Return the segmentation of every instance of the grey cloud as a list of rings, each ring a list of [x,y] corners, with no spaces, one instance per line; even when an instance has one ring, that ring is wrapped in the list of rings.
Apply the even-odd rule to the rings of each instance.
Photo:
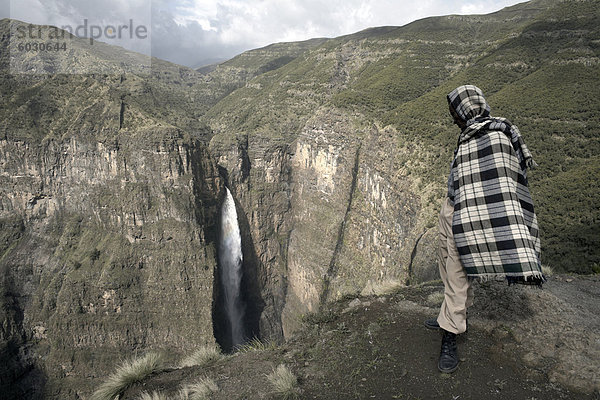
[[[244,44],[228,45],[223,45],[219,36],[219,31],[205,30],[198,23],[194,22],[184,25],[177,24],[173,15],[167,7],[157,7],[153,5],[152,18],[152,55],[156,57],[187,66],[196,67],[230,58],[248,48]],[[218,25],[216,21],[213,22]]]

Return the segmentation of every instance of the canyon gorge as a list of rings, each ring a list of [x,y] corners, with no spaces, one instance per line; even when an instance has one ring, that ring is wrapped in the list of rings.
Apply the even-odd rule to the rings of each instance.
[[[412,285],[436,279],[437,214],[446,189],[446,175],[458,133],[447,113],[446,94],[461,83],[476,83],[487,92],[493,115],[506,116],[519,126],[540,167],[529,177],[542,231],[544,262],[559,271],[592,273],[600,261],[598,189],[591,184],[600,172],[600,104],[596,95],[600,90],[600,27],[597,3],[534,0],[487,15],[431,17],[402,27],[380,27],[337,38],[275,44],[247,52],[202,72],[155,59],[147,69],[141,68],[139,56],[120,48],[71,37],[69,53],[43,58],[13,54],[9,31],[23,22],[0,20],[1,105],[0,110],[0,291],[0,391],[16,398],[86,399],[101,379],[114,369],[115,360],[152,349],[164,351],[174,360],[199,346],[218,343],[229,351],[239,339],[230,341],[221,274],[225,256],[219,254],[223,204],[229,196],[237,215],[241,255],[240,301],[243,305],[243,336],[283,342],[293,337],[306,315],[317,312],[327,303],[349,295],[368,294],[388,283]],[[103,73],[69,74],[68,67],[72,65],[103,65]]]

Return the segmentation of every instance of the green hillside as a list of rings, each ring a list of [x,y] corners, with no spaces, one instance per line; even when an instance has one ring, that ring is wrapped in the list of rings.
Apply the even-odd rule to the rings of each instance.
[[[0,58],[0,70],[9,72],[13,67],[17,73],[0,73],[0,108],[1,132],[9,138],[39,141],[43,139],[59,139],[85,132],[92,134],[99,140],[114,139],[120,130],[149,130],[166,127],[190,133],[207,141],[207,127],[200,124],[198,120],[220,95],[194,70],[154,58],[150,59],[122,48],[97,42],[90,46],[88,41],[74,38],[68,41],[69,54],[60,52],[47,58],[23,56],[15,50],[19,41],[9,41],[8,31],[26,23],[14,20],[4,19],[0,21],[0,31],[2,35]],[[17,54],[21,57],[14,59],[9,63],[10,54]],[[41,33],[48,36],[49,27],[44,26]]]

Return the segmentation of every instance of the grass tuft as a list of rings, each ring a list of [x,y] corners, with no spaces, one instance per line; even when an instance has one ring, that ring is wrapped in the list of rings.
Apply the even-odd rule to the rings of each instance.
[[[442,291],[438,291],[433,293],[429,294],[426,301],[429,306],[440,306],[442,303],[444,299],[444,292]]]
[[[91,396],[90,400],[113,400],[117,397],[127,388],[133,384],[142,380],[152,373],[159,371],[163,368],[163,360],[161,355],[157,353],[149,353],[143,357],[128,361],[123,362]]]
[[[297,379],[293,373],[284,364],[280,364],[271,374],[267,375],[267,378],[274,388],[274,393],[280,396],[284,399],[295,399],[299,397],[299,392]]]
[[[554,275],[554,271],[553,271],[552,267],[546,265],[542,265],[542,272],[544,276],[548,277]]]
[[[237,346],[236,349],[237,352],[245,353],[246,352],[260,351],[273,350],[277,348],[277,344],[273,341],[262,341],[256,337],[251,340],[243,344]]]
[[[210,399],[211,395],[218,391],[218,387],[214,381],[207,377],[201,379],[195,383],[186,385],[180,390],[179,395],[179,400],[206,400]]]
[[[165,395],[159,392],[152,392],[151,394],[147,392],[143,392],[139,397],[138,400],[169,400],[169,398]]]
[[[180,366],[181,368],[195,366],[201,366],[205,365],[211,361],[218,360],[226,357],[222,354],[217,346],[203,346],[195,351],[195,352],[181,361]]]

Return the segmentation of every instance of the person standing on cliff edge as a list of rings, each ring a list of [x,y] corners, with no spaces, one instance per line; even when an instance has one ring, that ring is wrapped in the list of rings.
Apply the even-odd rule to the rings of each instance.
[[[545,280],[541,270],[540,253],[540,243],[537,220],[527,182],[527,169],[536,165],[517,127],[504,118],[494,118],[490,116],[490,109],[479,87],[464,84],[447,95],[449,110],[457,126],[461,129],[448,180],[448,194],[442,206],[439,218],[439,271],[445,287],[444,300],[437,318],[425,321],[426,328],[442,330],[442,343],[438,367],[441,372],[450,373],[457,369],[459,361],[455,336],[467,330],[467,308],[473,304],[472,280],[507,279],[509,283],[519,283],[541,285]]]

